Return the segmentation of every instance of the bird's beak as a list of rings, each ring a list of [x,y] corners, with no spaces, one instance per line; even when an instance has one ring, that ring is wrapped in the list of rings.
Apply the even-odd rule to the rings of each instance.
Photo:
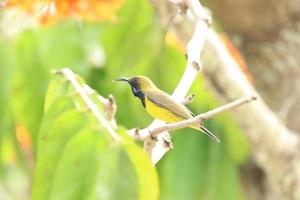
[[[121,78],[114,79],[114,82],[118,81],[122,81],[129,82],[130,79],[129,78],[119,77]]]

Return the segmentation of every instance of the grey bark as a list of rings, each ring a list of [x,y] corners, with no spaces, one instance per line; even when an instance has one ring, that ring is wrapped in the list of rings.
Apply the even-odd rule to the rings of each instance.
[[[228,33],[242,53],[255,79],[255,86],[269,106],[273,109],[286,124],[290,128],[300,132],[300,103],[296,103],[300,101],[300,58],[299,54],[300,50],[300,0],[277,0],[279,1],[267,0],[263,1],[259,0],[246,0],[242,1],[222,0],[209,0],[207,2],[217,20],[221,22],[222,26]]]
[[[232,112],[237,121],[244,130],[252,146],[252,151],[253,162],[241,170],[243,184],[249,199],[300,199],[300,159],[299,134],[290,129],[300,131],[299,103],[300,71],[300,57],[298,53],[300,49],[300,27],[299,23],[300,15],[300,5],[299,1],[287,0],[276,1],[268,0],[264,1],[256,0],[235,1],[229,0],[209,0],[208,4],[231,37],[242,53],[254,77],[255,85],[261,97],[259,102],[239,108]],[[219,98],[227,102],[238,97],[248,95],[256,91],[244,76],[233,59],[224,58],[224,52],[230,57],[226,49],[220,49],[215,43],[215,38],[211,38],[204,50],[203,61],[205,77]],[[163,25],[166,26],[167,20],[171,17],[174,10],[168,1],[153,1],[156,9]],[[184,42],[189,36],[190,24],[177,23],[178,18],[173,23],[170,29],[175,34]]]

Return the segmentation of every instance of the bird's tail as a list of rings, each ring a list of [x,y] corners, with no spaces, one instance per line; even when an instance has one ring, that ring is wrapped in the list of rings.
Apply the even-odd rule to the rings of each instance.
[[[199,130],[204,133],[216,142],[218,143],[220,142],[219,138],[212,133],[201,124],[196,124],[198,125],[193,125],[189,127],[195,129]]]
[[[220,141],[218,137],[216,136],[203,126],[201,124],[201,126],[200,130],[211,138],[216,142],[219,143]]]

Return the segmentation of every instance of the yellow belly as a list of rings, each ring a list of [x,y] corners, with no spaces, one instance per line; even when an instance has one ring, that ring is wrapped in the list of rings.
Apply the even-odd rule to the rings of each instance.
[[[146,98],[145,100],[146,108],[147,112],[153,117],[157,119],[159,119],[166,122],[176,122],[181,121],[184,119],[180,117],[179,117],[173,113],[169,111],[166,109],[160,107],[156,105],[150,101]]]
[[[184,120],[184,119],[178,116],[166,109],[160,107],[156,105],[146,98],[145,100],[146,108],[147,112],[154,118],[170,123],[174,122],[178,122]],[[188,127],[195,129],[200,130],[200,124],[195,124]]]

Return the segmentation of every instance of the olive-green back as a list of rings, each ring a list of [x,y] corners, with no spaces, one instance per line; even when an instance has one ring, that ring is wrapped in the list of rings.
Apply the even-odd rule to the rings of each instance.
[[[150,90],[146,92],[145,93],[145,97],[149,99],[150,101],[158,106],[163,108],[173,113],[179,117],[183,119],[188,119],[192,117],[193,117],[193,113],[187,108],[183,105],[177,102],[168,94],[161,90],[156,90]]]

